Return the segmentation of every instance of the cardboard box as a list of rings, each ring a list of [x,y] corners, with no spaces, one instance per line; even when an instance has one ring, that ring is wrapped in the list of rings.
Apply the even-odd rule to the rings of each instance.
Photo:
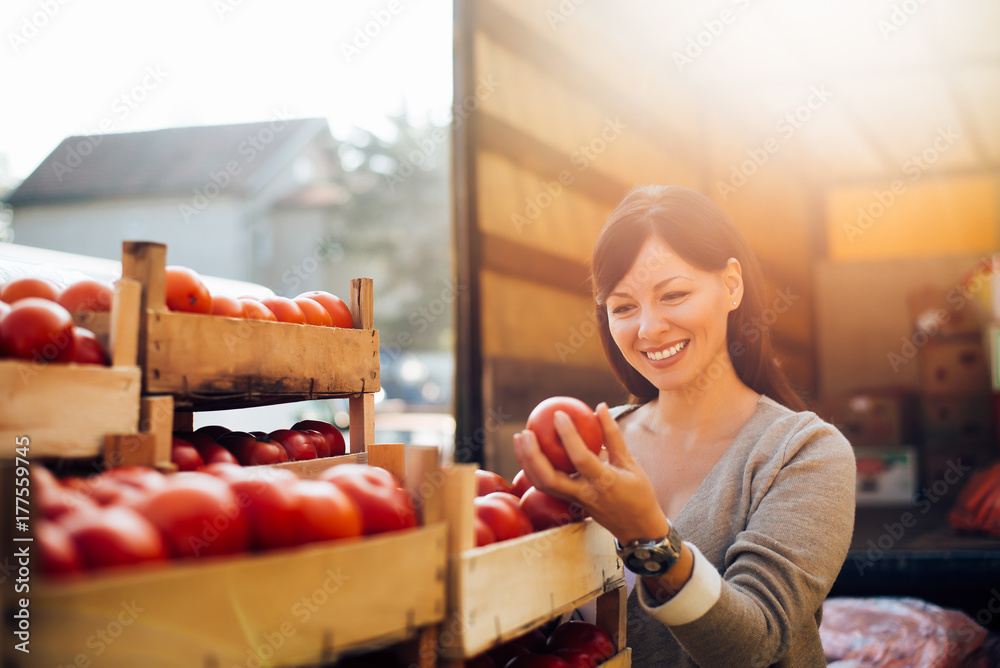
[[[834,397],[824,402],[822,407],[817,411],[824,419],[835,425],[854,446],[897,446],[918,441],[920,424],[919,407],[919,396],[913,393],[889,390],[877,390]]]
[[[992,395],[985,393],[958,395],[924,395],[921,400],[921,417],[924,440],[926,445],[948,447],[960,444],[975,444],[995,441],[996,433],[994,429],[993,400]]]
[[[980,337],[964,337],[960,339],[932,341],[919,350],[921,388],[925,394],[964,394],[988,392],[990,388],[990,369]]]
[[[918,475],[916,448],[910,446],[881,448],[855,448],[857,467],[856,506],[905,505],[910,504],[917,491]]]

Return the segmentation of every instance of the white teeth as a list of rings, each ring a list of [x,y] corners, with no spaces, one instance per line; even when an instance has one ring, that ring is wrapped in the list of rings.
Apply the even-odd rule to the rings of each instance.
[[[660,360],[668,358],[676,354],[686,347],[689,341],[685,340],[665,350],[657,352],[653,351],[644,353],[652,360]]]

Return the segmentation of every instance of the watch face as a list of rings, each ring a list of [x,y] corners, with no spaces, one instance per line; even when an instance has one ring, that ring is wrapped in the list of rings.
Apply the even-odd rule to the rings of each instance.
[[[663,560],[668,556],[661,554],[654,554],[650,550],[643,548],[639,548],[629,555],[627,562],[628,568],[634,572],[646,575],[657,575],[666,570],[667,565]]]

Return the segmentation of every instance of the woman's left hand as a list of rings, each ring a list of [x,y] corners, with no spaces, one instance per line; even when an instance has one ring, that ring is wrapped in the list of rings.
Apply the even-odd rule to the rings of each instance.
[[[650,481],[629,453],[618,425],[609,413],[607,405],[602,402],[596,412],[604,433],[604,442],[608,457],[606,463],[587,448],[568,415],[560,410],[555,413],[554,423],[570,460],[579,473],[571,475],[555,469],[541,451],[534,433],[525,429],[514,436],[514,450],[519,463],[532,484],[548,494],[580,504],[594,520],[606,528],[623,544],[635,539],[656,539],[667,535],[669,527],[657,501]]]

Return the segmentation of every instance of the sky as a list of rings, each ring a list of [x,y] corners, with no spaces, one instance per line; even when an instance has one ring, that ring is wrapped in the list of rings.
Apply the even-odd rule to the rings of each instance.
[[[452,4],[446,0],[173,0],[148,3],[125,0],[4,0],[0,13],[0,82],[0,179],[24,179],[66,136],[269,120],[279,117],[326,117],[336,136],[345,136],[352,125],[387,134],[386,116],[405,108],[415,119],[430,118],[439,124],[448,121],[452,90]]]

